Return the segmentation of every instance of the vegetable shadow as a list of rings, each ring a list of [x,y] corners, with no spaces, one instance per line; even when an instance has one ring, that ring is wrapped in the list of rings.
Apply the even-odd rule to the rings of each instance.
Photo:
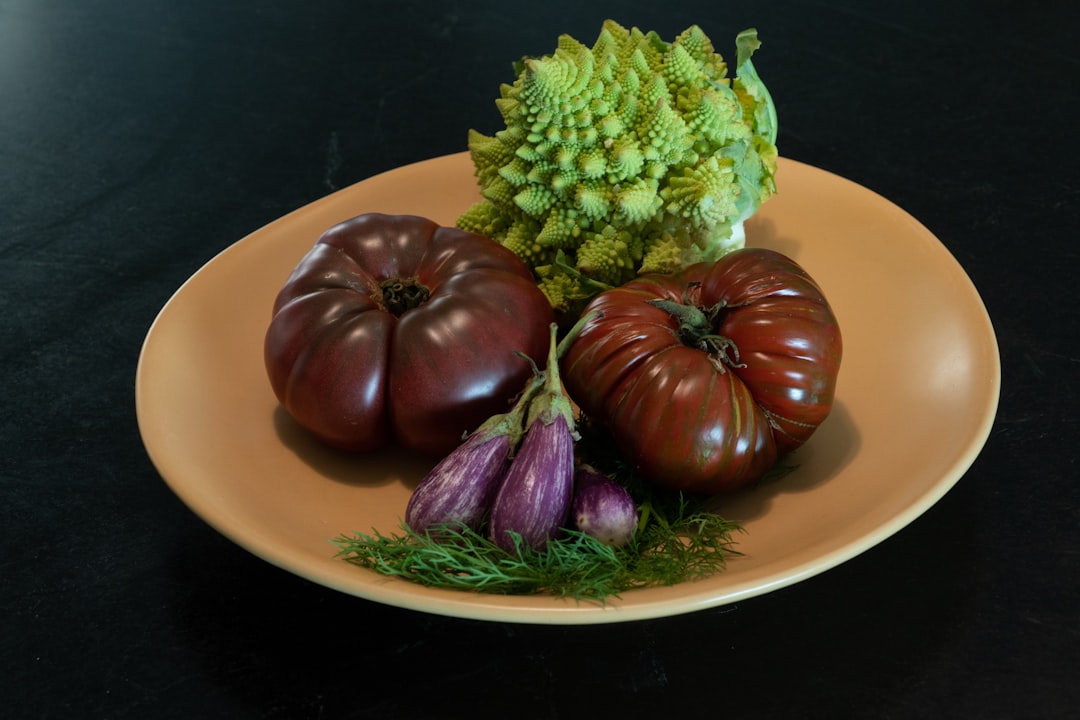
[[[396,483],[401,483],[411,491],[434,465],[434,460],[418,456],[394,445],[367,453],[352,453],[327,446],[298,425],[280,405],[274,410],[273,421],[275,431],[282,444],[315,472],[334,481],[356,486],[373,487]]]
[[[778,225],[773,219],[759,215],[755,215],[746,221],[746,246],[766,248],[783,254],[798,261],[799,251],[802,244],[797,238],[789,236],[781,236],[778,231]]]
[[[766,514],[774,498],[779,495],[805,492],[828,482],[842,471],[856,455],[861,444],[860,435],[850,411],[844,403],[836,401],[827,419],[803,446],[781,460],[778,468],[791,470],[774,478],[767,477],[757,484],[734,494],[715,498],[708,505],[728,519],[743,525]]]

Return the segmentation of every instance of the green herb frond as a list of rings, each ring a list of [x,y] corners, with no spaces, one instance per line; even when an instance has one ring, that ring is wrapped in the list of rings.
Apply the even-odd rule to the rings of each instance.
[[[628,590],[697,580],[722,571],[729,556],[738,554],[731,536],[740,526],[711,513],[700,512],[669,518],[652,510],[651,519],[626,547],[614,548],[586,534],[568,530],[541,550],[533,549],[516,537],[513,551],[507,551],[474,530],[457,527],[438,527],[421,536],[402,523],[400,532],[386,535],[377,531],[339,536],[332,541],[339,549],[339,558],[384,575],[399,577],[423,585],[497,594],[529,595],[545,593],[557,597],[603,602]]]
[[[523,595],[541,594],[602,603],[629,590],[698,581],[723,571],[730,557],[739,555],[733,535],[744,529],[709,509],[706,500],[659,490],[628,466],[605,436],[582,417],[578,425],[582,432],[577,451],[591,464],[623,483],[638,504],[639,524],[633,538],[626,546],[614,548],[582,532],[567,530],[540,550],[533,549],[514,534],[514,549],[506,551],[478,531],[453,525],[436,526],[419,535],[402,522],[399,532],[386,535],[376,530],[333,538],[341,559],[384,575],[399,577],[422,585],[494,594]]]

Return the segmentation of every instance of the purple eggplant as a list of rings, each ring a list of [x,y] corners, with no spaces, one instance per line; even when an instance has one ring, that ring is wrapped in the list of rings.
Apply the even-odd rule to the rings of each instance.
[[[536,549],[544,547],[549,539],[556,537],[568,518],[573,488],[574,440],[565,418],[560,414],[550,423],[538,421],[530,425],[498,491],[490,516],[490,536],[495,543],[510,552],[514,549],[514,541],[509,531],[518,533],[526,545]]]
[[[515,542],[510,532],[517,532],[525,544],[536,549],[542,548],[561,531],[568,518],[573,489],[574,461],[574,444],[577,438],[572,405],[562,388],[558,363],[557,326],[552,323],[550,347],[542,387],[531,401],[524,437],[496,496],[490,516],[489,533],[492,540],[502,548],[512,552]]]
[[[489,508],[505,472],[507,462],[512,448],[510,438],[504,434],[488,437],[474,434],[437,464],[421,482],[410,497],[405,514],[405,522],[415,533],[424,534],[435,524],[458,525],[477,530]]]
[[[587,465],[580,465],[575,472],[573,497],[570,514],[575,528],[611,546],[620,547],[629,542],[637,528],[638,514],[636,504],[626,488],[606,475]]]
[[[433,525],[462,526],[478,531],[490,508],[505,474],[509,458],[521,441],[530,400],[542,386],[544,379],[539,373],[524,391],[510,411],[490,418],[438,463],[421,481],[412,494],[406,507],[405,520],[410,529],[419,534],[427,533]]]

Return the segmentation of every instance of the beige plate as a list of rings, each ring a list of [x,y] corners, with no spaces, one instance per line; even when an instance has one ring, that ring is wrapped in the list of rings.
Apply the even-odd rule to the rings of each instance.
[[[821,283],[838,316],[846,345],[834,411],[807,445],[796,453],[797,470],[777,483],[726,501],[721,512],[746,528],[737,538],[744,556],[732,560],[724,573],[695,583],[629,592],[604,606],[545,597],[504,597],[428,588],[381,576],[337,559],[329,538],[353,531],[397,531],[409,493],[430,464],[395,451],[357,458],[327,451],[296,430],[279,409],[263,372],[262,342],[273,299],[293,267],[326,227],[368,211],[422,215],[448,226],[477,196],[470,158],[463,153],[413,164],[373,177],[295,211],[227,248],[186,282],[161,311],[146,337],[136,377],[137,412],[142,437],[153,463],[176,494],[205,521],[255,555],[317,583],[370,600],[426,612],[476,619],[553,624],[603,623],[675,615],[733,602],[797,583],[851,558],[900,530],[936,502],[968,469],[988,437],[999,397],[1000,367],[994,330],[977,291],[953,257],[925,227],[887,200],[852,182],[796,161],[781,160],[780,191],[748,225],[748,243],[773,248],[796,259]]]

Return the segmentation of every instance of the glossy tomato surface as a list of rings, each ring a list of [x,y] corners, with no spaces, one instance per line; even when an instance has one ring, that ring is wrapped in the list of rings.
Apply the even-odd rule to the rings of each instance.
[[[296,267],[277,297],[264,345],[266,370],[275,393],[292,418],[330,446],[365,452],[395,441],[407,448],[436,458],[460,444],[463,436],[496,412],[504,412],[533,372],[519,351],[542,363],[547,354],[553,310],[519,257],[492,240],[414,216],[367,214],[343,222],[324,233]]]
[[[678,274],[645,276],[596,296],[585,310],[601,314],[587,321],[562,361],[563,378],[570,395],[589,417],[609,429],[624,455],[659,486],[708,495],[743,487],[763,476],[783,454],[803,444],[830,412],[842,355],[842,341],[838,323],[821,289],[799,265],[779,252],[748,247],[731,253],[714,263],[695,265]]]

